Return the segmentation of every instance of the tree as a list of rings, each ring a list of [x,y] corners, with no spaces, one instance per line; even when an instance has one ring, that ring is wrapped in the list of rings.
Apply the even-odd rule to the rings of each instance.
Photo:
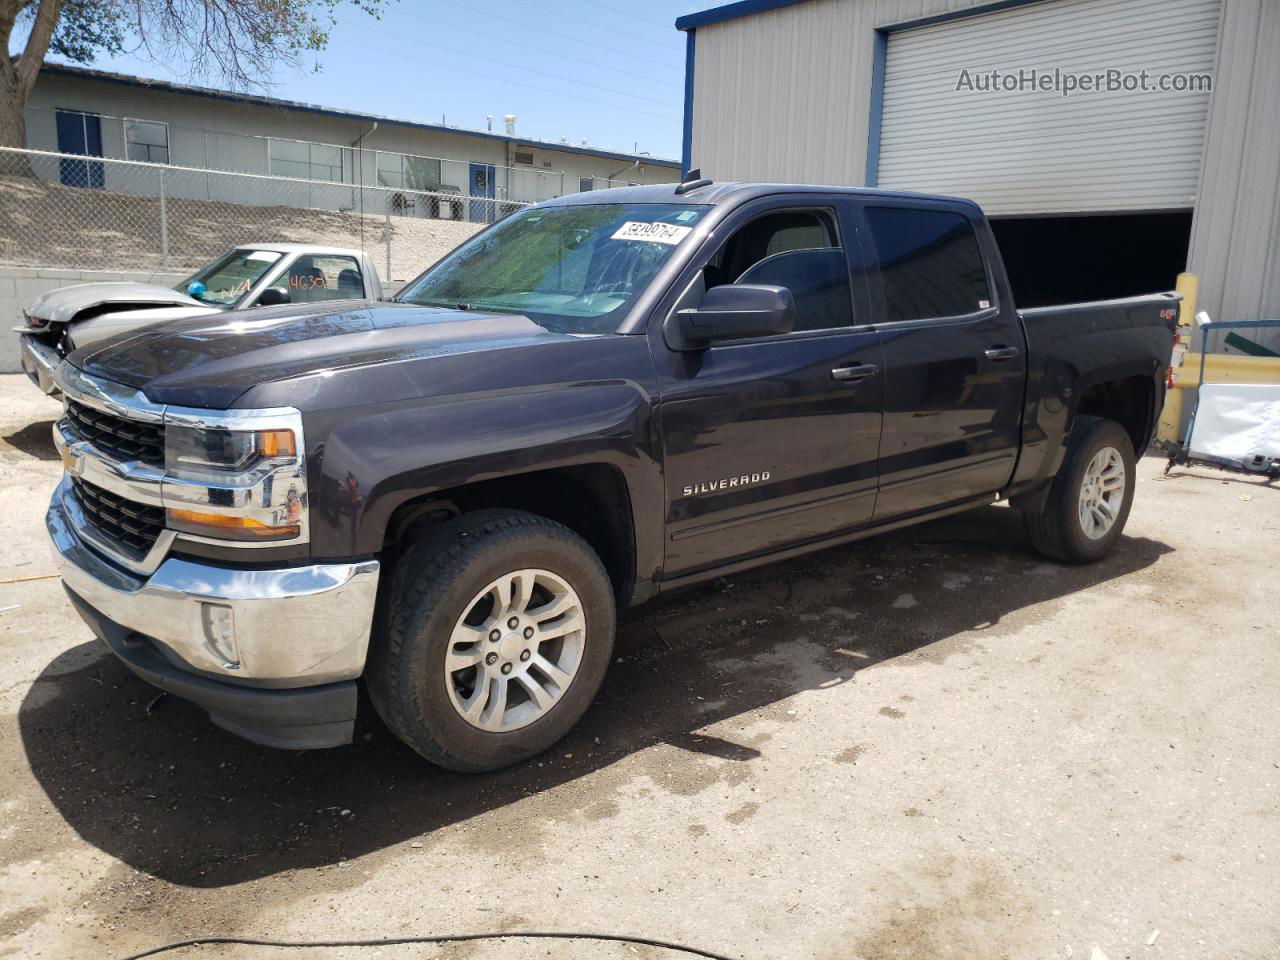
[[[122,53],[129,38],[155,60],[186,63],[191,77],[211,77],[236,90],[260,88],[276,64],[296,64],[308,52],[322,51],[327,44],[335,10],[345,2],[377,18],[386,0],[0,0],[0,44],[6,52],[0,58],[0,146],[26,147],[24,111],[47,53],[51,52],[74,62],[91,63],[96,53]],[[15,35],[27,34],[20,52],[11,52]]]

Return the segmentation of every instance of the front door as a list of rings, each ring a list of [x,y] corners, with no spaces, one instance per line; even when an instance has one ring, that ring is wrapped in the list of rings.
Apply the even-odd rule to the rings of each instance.
[[[855,529],[871,520],[875,500],[883,382],[879,336],[871,325],[862,270],[851,271],[851,262],[861,265],[861,252],[844,199],[815,196],[802,203],[763,201],[748,206],[717,232],[725,239],[680,282],[692,284],[677,307],[694,306],[706,288],[725,283],[758,283],[789,287],[796,304],[796,328],[789,334],[721,343],[691,353],[672,350],[658,329],[649,330],[660,381],[667,509],[665,579],[693,576],[712,568]]]
[[[1012,303],[998,302],[997,251],[983,248],[980,236],[990,243],[990,233],[976,230],[976,208],[954,203],[886,200],[864,201],[864,232],[877,253],[878,271],[872,274],[871,290],[881,321],[885,368],[884,426],[880,454],[880,487],[875,514],[876,521],[900,517],[995,493],[1010,481],[1020,446],[1022,406],[1027,363],[1021,325]]]
[[[469,186],[470,204],[469,219],[473,222],[493,222],[495,218],[495,204],[493,200],[495,196],[495,168],[493,164],[471,163],[469,167]]]
[[[103,157],[100,117],[94,114],[65,110],[57,110],[55,116],[59,153],[96,157]],[[59,162],[60,183],[68,186],[100,188],[104,186],[103,163],[62,158]]]

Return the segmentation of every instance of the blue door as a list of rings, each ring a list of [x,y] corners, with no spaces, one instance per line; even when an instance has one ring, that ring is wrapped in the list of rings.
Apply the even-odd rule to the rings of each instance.
[[[471,163],[469,175],[469,194],[471,199],[469,206],[469,219],[473,222],[491,222],[495,221],[496,205],[494,201],[495,193],[495,168],[493,164]]]
[[[56,110],[56,125],[59,153],[98,157],[103,157],[100,116],[76,111]],[[103,163],[62,158],[59,162],[60,181],[65,185],[79,187],[103,188],[104,182]]]

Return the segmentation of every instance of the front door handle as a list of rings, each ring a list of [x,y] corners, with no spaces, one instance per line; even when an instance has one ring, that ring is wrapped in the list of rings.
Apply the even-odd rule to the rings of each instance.
[[[998,346],[986,350],[985,355],[989,360],[997,362],[1012,359],[1018,356],[1019,350],[1015,347]]]
[[[878,373],[879,367],[875,364],[854,364],[831,369],[831,378],[839,381],[860,381]]]

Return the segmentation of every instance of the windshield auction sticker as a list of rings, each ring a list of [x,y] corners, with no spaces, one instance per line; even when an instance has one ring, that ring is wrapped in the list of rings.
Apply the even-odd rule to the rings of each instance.
[[[612,239],[636,240],[676,245],[694,228],[661,222],[647,222],[627,221],[612,235]]]

